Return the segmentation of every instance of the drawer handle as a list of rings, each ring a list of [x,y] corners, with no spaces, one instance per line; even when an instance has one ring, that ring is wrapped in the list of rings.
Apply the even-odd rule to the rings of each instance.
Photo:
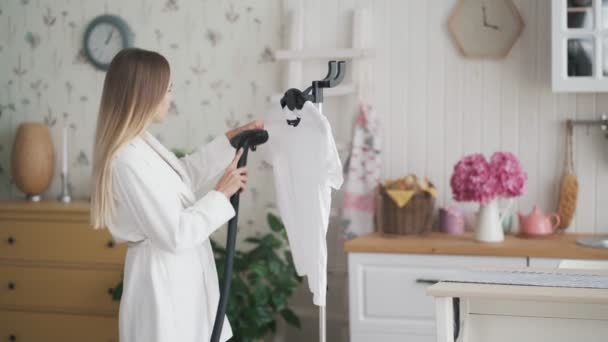
[[[116,247],[115,246],[115,242],[113,240],[109,240],[107,243],[107,247],[110,248]]]
[[[12,281],[8,283],[8,287],[10,290],[14,290],[16,287],[16,286],[15,282],[12,282]]]
[[[430,279],[418,278],[417,280],[416,278],[416,283],[419,284],[428,284],[432,285],[437,283],[440,281],[436,279]]]
[[[10,334],[9,337],[9,341],[16,341],[17,339],[15,335],[14,334]]]
[[[108,294],[111,295],[113,294],[114,290],[114,289],[110,287],[109,289],[108,287]]]
[[[10,236],[9,236],[7,240],[8,244],[10,245],[14,245],[16,241],[14,237]]]

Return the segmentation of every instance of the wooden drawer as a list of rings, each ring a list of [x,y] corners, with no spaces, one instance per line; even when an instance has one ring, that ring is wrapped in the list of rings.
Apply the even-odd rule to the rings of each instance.
[[[0,307],[4,308],[28,310],[52,310],[108,314],[118,314],[119,301],[113,301],[109,290],[115,287],[121,278],[122,271],[32,267],[21,267],[0,265]]]
[[[37,261],[48,262],[88,263],[123,264],[126,251],[126,245],[116,245],[112,240],[110,233],[106,230],[94,230],[85,223],[79,222],[8,220],[0,220],[0,259]]]
[[[118,321],[117,317],[57,314],[33,313],[14,311],[0,311],[0,341],[31,342],[49,341],[74,342],[118,342]]]

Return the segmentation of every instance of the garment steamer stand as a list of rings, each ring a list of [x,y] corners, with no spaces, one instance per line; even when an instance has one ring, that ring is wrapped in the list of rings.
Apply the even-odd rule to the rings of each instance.
[[[281,107],[287,106],[289,110],[301,109],[306,101],[310,101],[316,104],[319,111],[323,116],[322,108],[323,96],[323,88],[329,88],[337,86],[344,79],[345,71],[345,61],[328,61],[328,74],[324,79],[312,82],[312,85],[303,92],[294,88],[287,90],[281,100]],[[326,310],[325,306],[319,306],[319,342],[326,342]],[[293,120],[286,120],[288,125],[297,127],[301,119],[299,117]]]
[[[224,266],[223,281],[221,285],[221,292],[211,338],[210,342],[219,342],[220,338],[226,310],[231,281],[236,240],[240,190],[229,199],[235,210],[236,214],[228,223],[228,230],[226,246],[226,261]],[[335,87],[343,80],[345,71],[345,61],[331,61],[328,63],[329,69],[328,74],[324,79],[312,82],[312,85],[303,92],[296,89],[289,89],[285,94],[281,100],[282,107],[288,106],[289,110],[301,109],[306,101],[310,101],[317,104],[319,110],[322,115],[323,88],[328,88]],[[241,167],[246,165],[247,158],[249,147],[253,152],[258,145],[265,143],[268,139],[268,133],[264,130],[259,129],[257,130],[248,130],[237,135],[231,139],[231,145],[237,149],[243,147],[244,151],[243,154],[238,162],[237,167]],[[325,306],[320,306],[319,325],[320,323],[320,342],[326,342],[326,331]],[[299,117],[295,120],[287,120],[287,124],[296,127],[300,121]]]

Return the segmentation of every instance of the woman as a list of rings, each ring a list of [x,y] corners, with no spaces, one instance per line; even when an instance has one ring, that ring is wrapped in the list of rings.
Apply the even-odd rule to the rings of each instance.
[[[229,139],[243,130],[264,128],[260,120],[226,132],[188,156],[178,159],[147,131],[148,124],[163,121],[171,101],[170,69],[166,58],[155,52],[132,48],[120,51],[111,62],[105,78],[95,136],[91,219],[94,229],[107,227],[116,241],[128,243],[124,272],[123,290],[119,315],[120,342],[194,342],[209,341],[219,300],[218,280],[209,236],[236,214],[228,198],[240,190],[244,190],[247,180],[247,169],[235,167],[242,153],[231,146]],[[233,336],[229,321],[225,317],[220,341],[225,341]],[[204,185],[224,172],[213,189],[200,197]]]

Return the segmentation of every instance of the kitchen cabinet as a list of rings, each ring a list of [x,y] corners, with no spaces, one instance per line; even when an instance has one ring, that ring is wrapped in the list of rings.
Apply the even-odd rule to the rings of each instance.
[[[426,294],[427,288],[446,276],[465,268],[493,268],[498,267],[517,268],[534,267],[555,268],[563,258],[571,258],[595,260],[608,260],[608,250],[592,249],[576,245],[575,241],[578,235],[564,234],[542,239],[525,239],[509,236],[501,243],[481,243],[474,241],[471,235],[453,236],[436,233],[423,236],[414,235],[398,236],[373,233],[345,242],[345,249],[348,253],[349,313],[350,341],[355,342],[371,341],[376,342],[391,342],[395,341],[424,342],[436,340],[435,309],[434,299]]]
[[[420,255],[377,253],[353,253],[348,256],[349,268],[349,293],[351,336],[351,341],[386,341],[391,341],[390,334],[402,336],[401,341],[419,342],[434,340],[435,332],[435,315],[433,299],[425,294],[426,288],[441,279],[461,269],[472,267],[526,267],[526,257],[481,257],[442,255]],[[375,336],[374,339],[362,336]]]
[[[608,91],[608,0],[552,0],[552,87],[554,92],[601,92]]]

